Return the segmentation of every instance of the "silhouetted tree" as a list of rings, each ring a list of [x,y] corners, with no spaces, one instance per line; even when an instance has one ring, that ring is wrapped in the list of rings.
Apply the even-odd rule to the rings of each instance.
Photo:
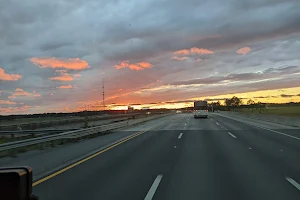
[[[232,103],[231,99],[226,98],[224,102],[228,110],[230,111],[230,110]]]
[[[248,108],[251,108],[253,114],[253,110],[255,105],[255,101],[251,99],[250,98],[247,102]]]

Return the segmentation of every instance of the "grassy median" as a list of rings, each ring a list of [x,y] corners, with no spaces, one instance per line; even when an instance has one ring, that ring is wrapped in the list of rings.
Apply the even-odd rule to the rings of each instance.
[[[261,109],[261,114],[274,115],[286,116],[291,117],[300,117],[300,106],[284,106],[282,107],[270,107]],[[259,109],[253,108],[255,109],[248,108],[244,108],[240,110],[241,112],[254,113],[259,114]]]

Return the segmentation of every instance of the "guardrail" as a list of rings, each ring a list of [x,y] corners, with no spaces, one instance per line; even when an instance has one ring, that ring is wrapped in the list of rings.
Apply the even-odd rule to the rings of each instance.
[[[170,113],[166,114],[163,114],[132,120],[116,123],[105,125],[98,126],[89,128],[72,131],[65,132],[53,135],[43,136],[35,138],[6,143],[0,144],[0,152],[16,149],[33,145],[41,144],[57,140],[65,140],[65,139],[69,140],[81,138],[91,135],[101,133],[112,130],[129,126],[148,121],[154,119],[159,118],[170,115]]]
[[[44,130],[28,130],[12,131],[0,131],[0,136],[11,135],[36,135],[45,134],[50,133],[48,134],[57,133],[72,131],[77,130],[79,129],[46,129]]]
[[[4,125],[5,124],[0,125],[0,131],[8,131],[27,130],[33,130],[41,128],[42,128],[65,125],[70,125],[78,123],[83,123],[84,121],[84,117],[80,117],[82,118],[71,118],[58,120],[46,121],[27,123],[20,124]],[[96,121],[112,119],[125,118],[123,117],[131,118],[138,117],[146,114],[144,113],[132,113],[130,114],[119,114],[107,115],[93,116],[89,116],[89,122]]]

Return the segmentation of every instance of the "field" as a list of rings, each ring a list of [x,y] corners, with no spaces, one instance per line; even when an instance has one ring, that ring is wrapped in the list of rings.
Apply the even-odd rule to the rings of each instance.
[[[276,115],[284,116],[295,117],[300,117],[300,106],[284,106],[280,107],[273,107],[265,108],[261,109],[261,114]],[[244,108],[239,111],[244,112],[252,113],[252,109]],[[254,108],[253,111],[253,113],[259,113],[259,109]]]

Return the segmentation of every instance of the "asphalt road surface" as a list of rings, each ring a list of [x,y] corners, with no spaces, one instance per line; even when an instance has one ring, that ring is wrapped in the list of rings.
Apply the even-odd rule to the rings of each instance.
[[[286,128],[282,129],[269,127],[259,127],[239,121],[212,113],[208,119],[194,119],[191,114],[178,114],[167,118],[156,124],[151,124],[152,129],[145,132],[141,130],[135,130],[138,134],[131,138],[94,155],[79,163],[75,164],[61,173],[54,175],[34,186],[33,191],[43,200],[97,200],[101,199],[114,200],[126,199],[131,200],[197,200],[213,200],[217,199],[226,200],[267,200],[300,199],[300,130]],[[144,126],[145,130],[151,128]]]

